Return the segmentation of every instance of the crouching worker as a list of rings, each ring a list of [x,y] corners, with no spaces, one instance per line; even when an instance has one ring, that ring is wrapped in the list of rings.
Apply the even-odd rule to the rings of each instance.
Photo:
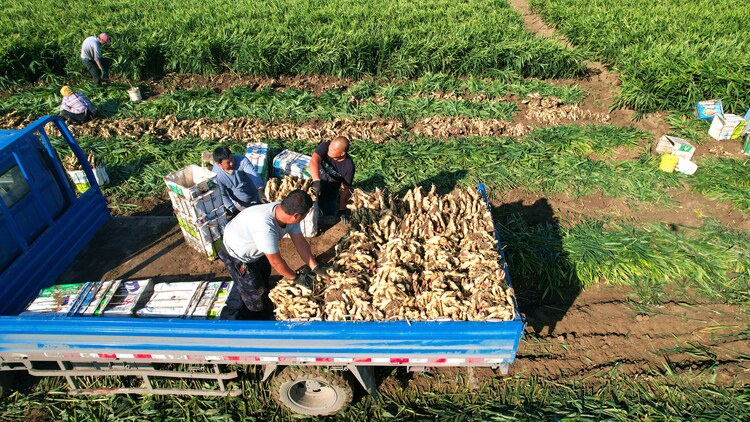
[[[222,146],[216,148],[213,152],[214,165],[212,171],[217,174],[217,182],[219,186],[224,206],[233,216],[254,204],[265,203],[264,185],[263,181],[247,158],[238,154],[232,154],[228,148]]]
[[[299,224],[308,213],[313,204],[312,197],[302,190],[295,190],[290,193],[280,202],[264,204],[251,207],[239,213],[224,229],[223,245],[218,255],[227,268],[237,290],[243,306],[236,315],[236,319],[270,319],[271,313],[267,305],[271,267],[282,276],[299,284],[306,284],[306,277],[292,270],[282,257],[279,250],[279,241],[288,233],[302,261],[308,265],[314,273],[323,277],[328,277],[324,268],[316,262],[308,243],[302,234]]]
[[[322,214],[328,217],[336,217],[346,224],[348,224],[349,213],[346,206],[351,196],[351,188],[355,171],[355,165],[348,153],[349,141],[346,137],[340,136],[335,138],[330,142],[321,142],[312,155],[309,167],[310,174],[313,181],[311,187],[312,191],[317,197],[319,206]]]
[[[97,110],[86,96],[80,93],[74,91],[68,86],[63,86],[60,91],[63,97],[60,109],[61,116],[69,123],[75,123],[79,124],[87,122],[91,120],[95,117]]]

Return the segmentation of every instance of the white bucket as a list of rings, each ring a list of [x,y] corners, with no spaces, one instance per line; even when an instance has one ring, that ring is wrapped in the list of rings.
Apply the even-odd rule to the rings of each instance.
[[[688,175],[691,175],[695,173],[698,167],[697,165],[691,161],[683,158],[679,158],[679,160],[674,170]]]
[[[131,101],[136,102],[140,102],[142,99],[141,93],[139,87],[132,87],[126,91],[128,92]]]

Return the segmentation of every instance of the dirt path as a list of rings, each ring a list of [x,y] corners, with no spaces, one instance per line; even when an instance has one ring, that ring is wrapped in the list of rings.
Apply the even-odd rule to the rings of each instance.
[[[663,121],[664,113],[658,113],[647,115],[638,120],[634,120],[635,113],[628,109],[611,109],[615,103],[620,84],[619,75],[610,71],[602,62],[588,62],[589,76],[580,80],[560,80],[555,82],[566,85],[578,85],[588,94],[580,105],[582,109],[597,113],[604,113],[609,112],[611,119],[610,123],[622,126],[627,126],[631,125],[651,133],[655,139],[669,132],[669,125]],[[521,15],[527,28],[533,33],[540,36],[556,40],[569,48],[573,48],[572,44],[561,34],[551,27],[547,25],[539,15],[531,11],[527,0],[509,0],[509,2]]]

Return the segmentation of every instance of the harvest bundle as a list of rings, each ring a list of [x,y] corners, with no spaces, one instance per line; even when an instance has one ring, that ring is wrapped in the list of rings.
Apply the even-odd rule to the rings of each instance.
[[[513,291],[505,281],[505,274],[501,267],[490,214],[479,193],[473,190],[456,190],[446,195],[437,195],[434,187],[427,193],[416,186],[399,199],[378,189],[370,194],[355,189],[350,207],[352,213],[351,231],[339,244],[333,268],[329,271],[330,281],[316,280],[313,291],[284,280],[270,293],[275,304],[277,320],[319,318],[330,321],[353,320],[439,320],[443,319],[480,321],[493,319],[508,320],[514,318]]]

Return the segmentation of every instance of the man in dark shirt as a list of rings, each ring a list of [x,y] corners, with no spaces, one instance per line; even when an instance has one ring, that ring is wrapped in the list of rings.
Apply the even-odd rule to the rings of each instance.
[[[340,136],[335,138],[330,142],[321,142],[312,155],[309,167],[311,176],[313,180],[312,191],[317,197],[321,213],[325,216],[336,216],[344,222],[348,223],[348,213],[346,205],[351,196],[351,186],[354,178],[355,166],[353,160],[348,154],[349,142],[347,138]]]

